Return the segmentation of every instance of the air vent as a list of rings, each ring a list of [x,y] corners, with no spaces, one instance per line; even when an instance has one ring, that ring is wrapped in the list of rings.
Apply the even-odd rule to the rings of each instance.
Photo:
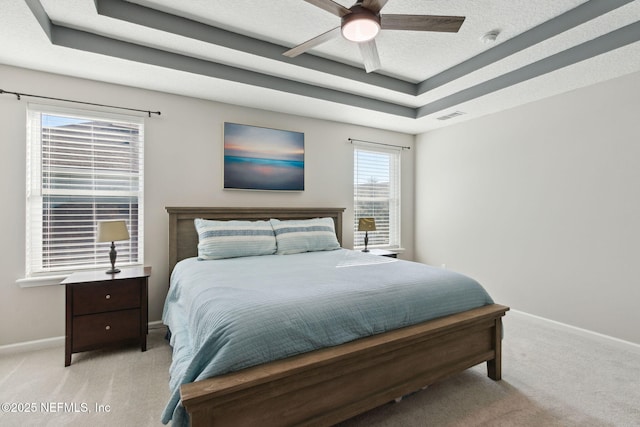
[[[448,120],[453,118],[459,116],[466,114],[465,112],[460,111],[456,111],[451,113],[437,118],[439,120]]]

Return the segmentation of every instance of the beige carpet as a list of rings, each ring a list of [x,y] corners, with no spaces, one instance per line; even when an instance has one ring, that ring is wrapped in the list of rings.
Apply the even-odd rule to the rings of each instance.
[[[629,346],[589,335],[510,311],[505,319],[503,381],[495,382],[486,377],[484,364],[404,398],[400,403],[388,404],[341,424],[342,427],[397,426],[640,426],[640,347]],[[59,347],[33,352],[2,355],[0,361],[0,402],[6,402],[35,410],[29,413],[0,413],[0,426],[160,426],[160,415],[168,397],[168,368],[171,360],[170,349],[163,339],[164,329],[150,330],[147,352],[143,353],[136,348],[75,354],[70,368],[63,367],[64,349]]]

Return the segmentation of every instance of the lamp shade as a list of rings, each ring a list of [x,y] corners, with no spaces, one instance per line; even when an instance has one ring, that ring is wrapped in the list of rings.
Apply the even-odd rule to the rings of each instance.
[[[360,218],[359,220],[358,227],[358,231],[376,231],[376,227],[375,220],[374,218]]]
[[[123,220],[114,220],[110,221],[102,221],[98,222],[97,238],[96,239],[97,242],[109,242],[127,240],[130,238],[126,225],[126,222]]]

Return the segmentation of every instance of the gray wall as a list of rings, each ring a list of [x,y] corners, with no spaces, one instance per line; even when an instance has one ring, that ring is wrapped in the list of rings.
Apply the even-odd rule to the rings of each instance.
[[[145,174],[145,263],[153,268],[150,284],[150,320],[159,320],[168,284],[167,247],[168,221],[164,206],[317,206],[346,207],[345,220],[349,225],[353,218],[353,149],[348,137],[413,147],[414,136],[369,128],[276,113],[190,98],[9,67],[0,65],[0,80],[3,89],[136,108],[160,110],[163,115],[146,119]],[[0,221],[0,233],[3,243],[0,253],[0,345],[64,336],[64,290],[62,286],[21,288],[14,282],[24,275],[25,231],[25,142],[27,97],[18,102],[14,96],[2,95],[0,99],[0,177],[3,205]],[[222,189],[222,127],[224,121],[305,132],[305,191],[296,193],[226,191]],[[413,257],[413,155],[414,149],[402,151],[402,241],[407,250],[403,257]],[[344,238],[345,246],[350,246],[353,239],[352,229],[345,227]]]
[[[640,72],[621,78],[418,136],[416,142],[416,260],[464,272],[480,280],[497,301],[522,311],[640,344],[640,274],[640,120]]]

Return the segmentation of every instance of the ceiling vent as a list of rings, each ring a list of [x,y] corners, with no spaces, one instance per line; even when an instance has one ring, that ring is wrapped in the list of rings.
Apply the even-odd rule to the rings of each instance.
[[[460,111],[456,111],[451,113],[437,118],[439,120],[447,120],[466,114],[465,112]]]

